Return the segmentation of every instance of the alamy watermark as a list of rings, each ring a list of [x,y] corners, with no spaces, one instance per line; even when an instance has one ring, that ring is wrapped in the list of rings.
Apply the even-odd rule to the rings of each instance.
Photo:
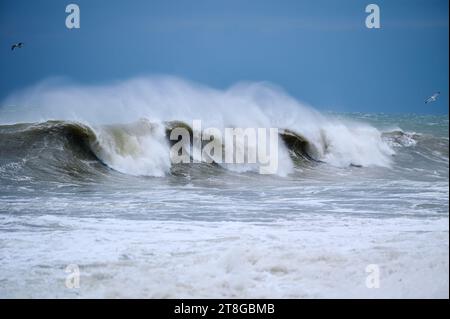
[[[65,24],[68,29],[80,29],[80,6],[74,3],[66,5],[65,12],[68,14],[65,21]],[[368,4],[365,9],[365,12],[370,14],[366,18],[365,23],[366,27],[370,29],[380,29],[381,27],[380,7],[376,4]]]
[[[65,12],[70,14],[66,17],[65,24],[68,29],[79,29],[80,27],[80,9],[78,5],[73,3],[66,6]]]
[[[278,169],[278,143],[279,137],[277,128],[239,128],[237,127],[220,129],[213,127],[209,127],[202,130],[201,120],[194,120],[192,124],[192,131],[183,126],[176,127],[171,130],[169,138],[171,142],[174,142],[170,150],[170,157],[173,164],[199,162],[222,164],[253,164],[257,165],[260,174],[275,174]]]
[[[366,266],[365,270],[368,275],[367,275],[365,283],[367,288],[372,289],[377,288],[375,289],[380,288],[380,269],[379,265],[375,264],[370,264]]]
[[[369,4],[368,6],[367,4],[365,11],[370,14],[366,17],[365,23],[367,28],[371,29],[375,28],[376,29],[380,29],[381,27],[380,7],[376,4]]]
[[[68,29],[80,29],[80,8],[78,4],[71,3],[66,6],[65,11],[68,15],[65,20],[65,24]],[[370,29],[380,29],[381,27],[380,7],[376,4],[368,4],[365,9],[365,12],[370,14],[366,18],[365,23],[366,27]]]
[[[66,277],[65,284],[66,288],[71,289],[76,289],[80,288],[80,270],[78,265],[76,264],[69,264],[65,269],[65,273],[69,274]]]

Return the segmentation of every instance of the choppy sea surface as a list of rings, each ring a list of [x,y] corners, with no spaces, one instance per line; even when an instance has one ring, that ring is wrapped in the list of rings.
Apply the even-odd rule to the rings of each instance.
[[[315,140],[311,130],[295,130],[308,148],[295,149],[295,145],[280,144],[289,155],[279,163],[290,168],[280,174],[262,175],[253,170],[234,169],[205,163],[169,164],[165,161],[164,129],[161,136],[153,129],[147,132],[145,121],[123,125],[97,125],[65,119],[22,122],[1,121],[0,132],[0,298],[72,298],[82,297],[105,298],[333,298],[337,297],[376,298],[449,298],[449,166],[448,115],[438,116],[372,114],[325,114],[326,120],[317,122],[325,137],[326,147]],[[79,288],[72,288],[66,283],[75,264],[79,271]],[[131,144],[145,149],[138,152],[127,147]],[[378,275],[378,287],[373,287],[373,275]]]

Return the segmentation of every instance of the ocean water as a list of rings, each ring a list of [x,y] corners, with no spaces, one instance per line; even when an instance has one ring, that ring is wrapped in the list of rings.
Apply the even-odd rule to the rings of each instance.
[[[0,298],[75,298],[82,297],[105,298],[352,298],[449,298],[449,116],[321,113],[289,96],[279,88],[263,83],[243,83],[226,90],[217,90],[172,78],[141,78],[102,87],[86,87],[69,84],[44,83],[3,100],[0,110]],[[275,127],[280,129],[278,172],[271,175],[260,174],[254,166],[199,163],[175,164],[170,163],[167,133],[175,126],[189,126],[193,119],[200,119],[206,127]],[[67,287],[67,279],[75,264],[79,271],[79,288]],[[370,285],[375,274],[379,285]]]

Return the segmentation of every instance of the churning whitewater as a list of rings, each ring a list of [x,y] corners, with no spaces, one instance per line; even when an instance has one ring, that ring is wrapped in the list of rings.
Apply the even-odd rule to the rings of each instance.
[[[147,77],[100,86],[82,86],[54,78],[14,94],[0,104],[0,297],[280,297],[430,297],[448,298],[448,161],[449,157],[448,116],[321,113],[291,97],[280,88],[268,83],[239,83],[223,91],[171,77]],[[257,165],[223,163],[216,153],[206,161],[195,156],[195,121],[201,121],[202,129],[215,128],[221,133],[228,128],[276,128],[277,169],[275,174],[261,174]],[[190,163],[174,163],[170,151],[182,140],[170,138],[177,128],[188,132],[188,140],[180,144]],[[65,287],[67,265],[79,266],[81,277],[79,290]],[[380,288],[367,287],[368,270],[374,265],[380,269]],[[226,143],[221,139],[218,148],[227,156]],[[210,141],[200,140],[201,148]]]

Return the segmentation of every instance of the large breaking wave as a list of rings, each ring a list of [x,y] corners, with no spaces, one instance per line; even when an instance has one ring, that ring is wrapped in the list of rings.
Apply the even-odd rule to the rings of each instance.
[[[279,128],[279,175],[287,175],[298,165],[321,162],[340,167],[353,166],[390,166],[394,152],[390,141],[377,129],[367,124],[334,118],[320,113],[296,100],[277,87],[267,83],[239,83],[225,90],[219,90],[169,77],[153,77],[136,79],[104,86],[82,86],[52,81],[47,81],[29,89],[16,93],[4,101],[0,114],[0,153],[2,161],[30,160],[34,157],[46,157],[46,163],[55,167],[68,167],[74,171],[92,170],[92,162],[96,163],[95,170],[104,165],[126,174],[152,176],[163,176],[170,173],[173,166],[170,162],[168,132],[175,127],[181,126],[189,128],[193,120],[201,120],[204,126],[222,129],[229,127]]]

